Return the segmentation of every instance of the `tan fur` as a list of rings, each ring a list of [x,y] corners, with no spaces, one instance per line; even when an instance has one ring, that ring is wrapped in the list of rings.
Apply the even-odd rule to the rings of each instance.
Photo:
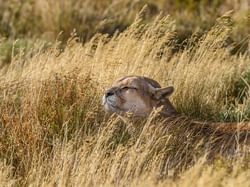
[[[109,112],[113,112],[123,114],[127,112],[131,112],[135,116],[145,116],[149,115],[154,108],[162,107],[161,114],[165,116],[175,116],[177,113],[175,109],[167,97],[172,93],[171,91],[172,87],[162,88],[159,83],[152,79],[146,77],[138,76],[127,76],[115,81],[115,82],[110,89],[108,89],[103,97],[103,103],[105,110]]]
[[[105,93],[103,97],[103,104],[106,111],[113,113],[117,113],[122,115],[130,111],[134,116],[142,116],[146,117],[151,113],[154,108],[162,107],[160,114],[165,117],[172,117],[179,116],[175,109],[171,103],[168,97],[172,94],[173,88],[171,87],[161,88],[160,84],[154,80],[146,77],[138,76],[127,76],[117,80]],[[225,133],[235,133],[241,131],[248,132],[250,128],[250,122],[242,123],[224,123],[202,122],[192,121],[190,124],[194,125],[195,128],[202,129],[211,129]]]

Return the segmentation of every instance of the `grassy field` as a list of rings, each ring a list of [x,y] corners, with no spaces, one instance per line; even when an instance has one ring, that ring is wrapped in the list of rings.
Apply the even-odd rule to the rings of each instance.
[[[249,94],[250,70],[249,28],[247,16],[237,21],[236,17],[247,12],[243,6],[247,1],[235,3],[216,1],[202,1],[198,3],[194,1],[147,1],[150,5],[141,9],[144,2],[131,1],[133,5],[126,1],[60,1],[56,1],[52,10],[49,1],[24,1],[20,4],[16,1],[0,2],[0,19],[6,20],[5,27],[1,26],[0,59],[1,63],[0,80],[0,186],[213,186],[250,186],[250,143],[245,132],[223,133],[204,128],[199,128],[192,124],[192,120],[215,122],[242,122],[250,120],[250,98]],[[104,90],[117,78],[131,74],[148,76],[160,82],[161,85],[174,85],[175,91],[170,99],[183,116],[175,120],[159,118],[156,110],[148,119],[136,120],[128,116],[107,115],[102,109],[101,98]],[[108,30],[93,30],[98,24],[109,24]],[[198,15],[210,22],[189,19]],[[191,28],[183,34],[184,21]],[[116,18],[112,24],[103,18]],[[65,31],[64,37],[60,38],[59,31]],[[222,13],[231,8],[237,11]],[[53,19],[47,19],[46,14],[51,14]],[[208,13],[216,9],[216,14]],[[123,32],[113,32],[119,28]],[[173,15],[168,17],[167,10]],[[158,9],[165,11],[159,14]],[[185,11],[180,10],[185,6]],[[14,10],[19,13],[13,14]]]
[[[57,0],[53,1],[49,0],[0,0],[0,64],[10,63],[12,54],[18,54],[20,51],[29,54],[30,49],[39,41],[45,48],[56,41],[62,42],[61,48],[64,48],[68,38],[72,37],[72,33],[76,34],[80,42],[84,43],[88,41],[97,33],[108,34],[112,36],[115,32],[120,32],[125,30],[128,26],[132,24],[138,12],[147,4],[148,10],[144,15],[144,22],[148,23],[152,21],[160,12],[165,15],[171,15],[175,21],[176,41],[180,46],[177,48],[183,48],[183,42],[194,33],[199,36],[208,31],[215,23],[217,18],[221,16],[226,12],[232,10],[234,11],[232,18],[234,27],[227,42],[233,44],[231,51],[233,53],[245,52],[248,47],[248,39],[250,31],[249,10],[249,0],[188,0],[67,0]]]

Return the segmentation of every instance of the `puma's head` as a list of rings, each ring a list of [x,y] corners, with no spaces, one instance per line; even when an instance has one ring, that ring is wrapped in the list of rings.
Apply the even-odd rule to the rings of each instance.
[[[103,105],[106,111],[113,113],[123,114],[127,112],[131,112],[135,116],[148,116],[154,108],[163,107],[161,114],[165,116],[175,116],[177,113],[175,109],[169,100],[169,96],[173,93],[174,89],[172,86],[163,88],[162,89],[158,82],[149,78],[140,76],[126,76],[116,81],[105,93],[103,97]]]

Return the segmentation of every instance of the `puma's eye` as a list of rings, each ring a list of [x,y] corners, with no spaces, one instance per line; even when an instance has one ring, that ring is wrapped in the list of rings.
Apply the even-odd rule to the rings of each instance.
[[[130,87],[122,87],[122,90],[126,90],[130,89]]]
[[[133,87],[126,87],[128,86],[124,87],[123,86],[122,90],[126,90],[131,89],[137,90],[137,88]]]

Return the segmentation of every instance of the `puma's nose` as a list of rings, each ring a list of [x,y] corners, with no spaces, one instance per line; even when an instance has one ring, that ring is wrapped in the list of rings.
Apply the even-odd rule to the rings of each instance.
[[[107,97],[114,95],[114,91],[110,90],[108,90],[105,94],[106,98]]]

